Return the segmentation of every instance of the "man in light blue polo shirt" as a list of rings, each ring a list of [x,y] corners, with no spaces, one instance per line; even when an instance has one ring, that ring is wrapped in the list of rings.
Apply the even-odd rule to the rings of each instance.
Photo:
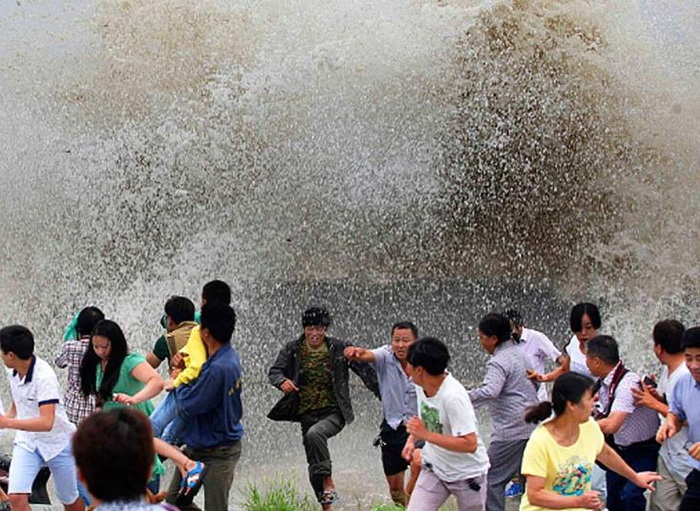
[[[13,460],[10,468],[8,492],[12,509],[16,511],[30,511],[28,500],[34,479],[44,463],[51,470],[57,495],[66,510],[81,511],[85,508],[78,494],[76,465],[71,450],[71,439],[76,427],[68,420],[63,405],[63,399],[56,375],[47,363],[34,355],[34,336],[25,326],[14,325],[0,329],[0,345],[3,361],[8,370],[13,402],[10,410],[6,415],[0,416],[0,429],[17,429],[13,450]]]
[[[681,430],[683,422],[687,421],[688,440],[686,447],[693,469],[686,479],[687,490],[681,502],[680,511],[697,511],[700,507],[700,326],[685,331],[682,338],[681,344],[684,350],[686,364],[690,374],[683,375],[676,383],[670,403],[670,410],[664,423],[657,434],[657,441],[662,442],[673,437]]]
[[[407,497],[404,485],[404,473],[409,464],[401,455],[408,436],[405,425],[411,418],[417,415],[417,400],[415,386],[407,372],[407,361],[408,349],[418,337],[417,329],[412,322],[399,322],[393,325],[391,332],[391,344],[372,350],[352,346],[345,349],[344,353],[347,359],[370,363],[374,366],[378,379],[384,419],[380,427],[380,441],[383,467],[393,501],[397,504],[406,507]]]

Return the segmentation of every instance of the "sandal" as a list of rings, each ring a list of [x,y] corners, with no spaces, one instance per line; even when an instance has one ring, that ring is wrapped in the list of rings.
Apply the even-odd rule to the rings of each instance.
[[[200,489],[203,483],[204,477],[208,471],[209,467],[201,462],[197,461],[196,466],[187,472],[186,476],[183,480],[175,502],[176,506],[180,507],[185,506],[189,506]]]
[[[326,490],[321,494],[321,498],[319,502],[322,505],[327,505],[335,503],[339,498],[336,489],[332,489],[330,490]]]

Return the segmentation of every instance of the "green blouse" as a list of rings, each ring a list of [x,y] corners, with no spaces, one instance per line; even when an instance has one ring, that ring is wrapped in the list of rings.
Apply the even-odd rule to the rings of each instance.
[[[145,357],[137,353],[128,353],[120,367],[118,380],[112,390],[112,394],[122,393],[131,396],[135,395],[145,387],[145,384],[132,376],[132,372],[136,367],[142,363],[146,363]],[[150,400],[148,400],[132,406],[143,412],[149,417],[154,410],[154,406]],[[153,476],[159,476],[165,474],[165,467],[156,454],[153,472]],[[110,399],[103,404],[103,411],[125,406]],[[98,363],[96,377],[96,388],[100,388],[103,377],[102,365]]]

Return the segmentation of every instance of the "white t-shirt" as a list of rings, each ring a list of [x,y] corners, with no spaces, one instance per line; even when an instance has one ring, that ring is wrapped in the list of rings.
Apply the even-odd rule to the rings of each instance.
[[[544,333],[527,328],[523,328],[520,338],[520,343],[518,344],[523,350],[529,358],[532,364],[532,369],[541,374],[546,373],[546,364],[547,360],[556,361],[561,354],[548,337]],[[538,388],[538,400],[543,401],[548,400],[548,392],[545,384],[540,384]]]
[[[566,348],[566,351],[571,360],[570,365],[570,371],[578,373],[593,378],[593,377],[586,364],[586,356],[581,352],[578,339],[574,334]]]
[[[555,361],[561,355],[560,351],[556,348],[552,342],[544,333],[524,327],[520,337],[521,341],[519,344],[522,348],[529,356],[533,364],[533,369],[541,374],[545,372],[547,360]]]
[[[421,387],[416,385],[418,400],[418,412],[429,431],[445,435],[458,437],[476,433],[477,437],[477,450],[473,453],[467,453],[450,451],[427,441],[421,453],[423,464],[430,464],[432,470],[442,481],[453,482],[485,475],[490,466],[488,456],[479,432],[477,420],[467,391],[455,378],[448,374],[436,394],[432,397],[427,397]]]
[[[31,452],[38,450],[44,460],[48,461],[60,453],[70,442],[76,426],[69,422],[64,409],[62,394],[56,375],[50,365],[38,357],[34,357],[27,374],[22,379],[16,371],[8,369],[7,373],[10,382],[12,397],[15,404],[17,419],[28,419],[40,417],[39,407],[46,404],[55,404],[55,415],[53,427],[50,431],[36,432],[17,430],[14,443],[24,446]]]
[[[660,449],[659,453],[669,469],[678,477],[685,479],[693,469],[686,451],[685,446],[688,441],[687,427],[683,427],[675,436],[663,442]],[[686,363],[682,363],[673,373],[669,379],[668,372],[668,367],[664,366],[659,380],[658,391],[661,395],[665,395],[669,405],[677,381],[684,375],[689,373]],[[659,417],[663,421],[665,417]]]

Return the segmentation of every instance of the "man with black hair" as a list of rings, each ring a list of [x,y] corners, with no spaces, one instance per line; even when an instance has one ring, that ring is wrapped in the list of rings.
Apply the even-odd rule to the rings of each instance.
[[[446,370],[450,357],[447,347],[438,339],[425,337],[412,344],[408,352],[408,369],[417,387],[418,405],[418,415],[408,420],[407,429],[410,435],[403,450],[404,459],[410,460],[417,440],[426,442],[421,454],[423,466],[409,504],[408,511],[437,511],[451,494],[455,496],[460,510],[476,511],[485,509],[487,487],[486,476],[489,466],[489,459],[478,429],[478,424],[467,390]]]
[[[165,384],[165,390],[171,393],[175,389],[183,385],[188,385],[195,381],[208,357],[206,347],[200,334],[200,326],[190,323],[182,324],[183,333],[178,339],[166,337],[171,366],[170,377]],[[158,409],[151,416],[154,433],[169,443],[177,444],[181,441],[178,435],[182,420],[177,419],[177,411],[172,397],[168,395],[159,405]],[[227,284],[219,280],[215,280],[205,284],[202,293],[201,302],[203,307],[208,304],[229,305],[231,296],[230,289]],[[194,315],[194,307],[185,302],[186,298],[179,297],[175,302],[169,302],[166,312],[169,319],[167,323],[170,327],[177,320],[188,318]],[[178,349],[175,344],[186,339],[186,344]],[[176,319],[172,320],[171,314],[176,314]],[[184,335],[189,331],[189,336]]]
[[[554,345],[550,339],[543,333],[539,331],[525,327],[521,314],[516,309],[508,309],[503,314],[510,322],[513,337],[519,340],[519,345],[528,357],[533,366],[528,369],[528,374],[531,378],[536,380],[538,375],[544,375],[546,370],[546,364],[547,360],[558,363],[559,365],[563,364],[561,353]],[[540,401],[547,401],[549,398],[546,385],[540,383],[537,394]]]
[[[195,312],[195,306],[187,297],[173,296],[166,301],[164,309],[166,316],[167,332],[164,337],[167,354],[163,354],[163,358],[171,359],[174,355],[184,348],[189,340],[192,330],[198,326],[194,320]],[[177,417],[174,395],[170,391],[150,416],[155,436],[170,444],[177,445],[179,441],[178,435],[183,422]],[[156,353],[157,344],[153,352],[147,356],[147,360],[155,367],[162,361],[161,355]],[[154,365],[149,357],[157,357],[158,364]]]
[[[369,364],[346,359],[343,352],[352,343],[326,336],[326,332],[331,322],[331,316],[325,308],[311,307],[302,314],[303,333],[298,338],[287,343],[280,351],[268,374],[269,382],[286,394],[267,415],[272,420],[292,421],[301,423],[302,434],[308,465],[310,482],[318,500],[325,510],[330,510],[338,497],[332,475],[332,465],[327,443],[328,439],[336,435],[354,419],[349,389],[349,369],[353,370],[362,380],[366,387],[379,397],[379,391],[376,372]]]
[[[76,427],[68,419],[64,409],[60,386],[53,370],[48,363],[34,355],[34,336],[25,326],[15,325],[0,329],[0,347],[4,364],[12,372],[8,372],[13,402],[10,410],[6,415],[0,416],[0,429],[17,429],[14,443],[12,464],[10,468],[8,492],[12,510],[29,511],[30,507],[28,502],[34,480],[43,465],[47,464],[53,476],[56,493],[66,510],[81,511],[84,507],[77,490],[76,466],[71,450],[71,439]]]
[[[225,282],[221,280],[216,279],[206,283],[203,288],[202,293],[202,304],[209,303],[214,303],[231,304],[231,290],[229,285]]]
[[[345,348],[344,354],[347,359],[372,364],[377,373],[382,404],[383,420],[380,426],[379,442],[381,447],[383,467],[393,502],[405,507],[407,502],[406,488],[404,486],[404,472],[411,462],[402,458],[402,451],[408,438],[406,423],[417,414],[416,390],[407,369],[408,365],[407,357],[410,346],[416,341],[418,334],[416,326],[410,322],[397,322],[391,328],[391,344],[372,350],[353,346]]]
[[[153,351],[146,356],[147,360],[152,367],[158,368],[163,361],[167,359],[169,363],[173,355],[181,350],[186,344],[193,328],[197,326],[195,319],[195,307],[192,301],[185,297],[179,296],[171,296],[166,302],[164,308],[164,322],[166,330],[165,334],[159,338],[154,346]]]
[[[189,331],[191,339],[183,335],[185,343],[176,350],[172,351],[172,342],[168,341],[167,333],[161,336],[156,342],[152,352],[147,355],[147,361],[155,368],[159,367],[163,360],[168,359],[171,369],[178,373],[189,367],[194,367],[181,378],[189,380],[195,378],[197,369],[206,359],[206,353],[203,349],[203,345],[199,337],[196,323]],[[175,301],[169,304],[170,315],[166,309],[165,315],[161,321],[167,332],[171,332],[171,323],[167,320],[169,316],[177,319],[176,324],[187,321],[199,323],[199,315],[194,309],[194,305],[191,306],[192,312],[190,313],[190,301],[182,297],[172,297]],[[231,290],[227,283],[220,280],[213,280],[204,284],[201,295],[201,307],[208,303],[219,303],[230,305],[231,301]],[[190,358],[187,368],[184,359],[185,355]],[[177,344],[182,343],[179,338]]]
[[[618,452],[628,465],[638,472],[655,471],[659,448],[655,438],[659,423],[658,415],[652,409],[637,405],[632,390],[640,387],[641,380],[637,374],[627,369],[620,360],[618,344],[614,338],[602,334],[586,341],[586,362],[589,370],[599,381],[597,421],[607,440]],[[607,505],[609,511],[644,511],[646,506],[643,490],[613,471],[606,471]]]
[[[238,354],[230,344],[236,321],[235,311],[228,305],[220,303],[207,303],[202,307],[200,333],[209,356],[196,379],[191,384],[179,386],[174,392],[179,416],[183,417],[182,440],[186,446],[184,452],[190,459],[204,462],[209,475],[203,481],[206,511],[219,511],[228,508],[228,500],[236,465],[241,455],[241,442],[243,435],[241,393],[241,368]],[[182,485],[182,475],[176,470],[170,485],[167,501],[177,505],[182,510],[199,509],[187,499],[178,498]]]
[[[681,341],[685,328],[678,320],[665,320],[657,323],[652,332],[654,353],[664,367],[656,389],[651,380],[647,383],[643,380],[639,389],[632,389],[637,405],[647,407],[657,412],[662,420],[668,415],[670,398],[679,379],[689,373],[681,345]],[[685,481],[692,469],[685,447],[687,440],[687,428],[683,427],[672,439],[667,440],[662,444],[657,462],[659,475],[664,478],[656,483],[656,491],[650,494],[648,511],[669,511],[678,509],[683,495],[687,488]]]
[[[171,361],[171,374],[172,380],[166,383],[166,389],[169,390],[178,386],[184,383],[188,383],[195,379],[199,373],[201,366],[207,358],[207,354],[199,332],[200,332],[199,326],[195,326],[191,331],[190,336],[185,346],[172,356]],[[202,308],[207,304],[216,304],[230,305],[231,301],[231,291],[229,286],[225,282],[218,280],[214,280],[205,284],[202,291],[201,300]]]
[[[693,469],[686,479],[687,490],[682,499],[679,511],[697,511],[700,507],[700,360],[700,327],[694,327],[685,331],[682,337],[681,345],[684,351],[685,362],[690,374],[684,375],[677,380],[670,402],[670,410],[664,423],[657,434],[657,441],[665,442],[674,437],[681,430],[683,422],[687,422],[688,440],[684,446]]]

